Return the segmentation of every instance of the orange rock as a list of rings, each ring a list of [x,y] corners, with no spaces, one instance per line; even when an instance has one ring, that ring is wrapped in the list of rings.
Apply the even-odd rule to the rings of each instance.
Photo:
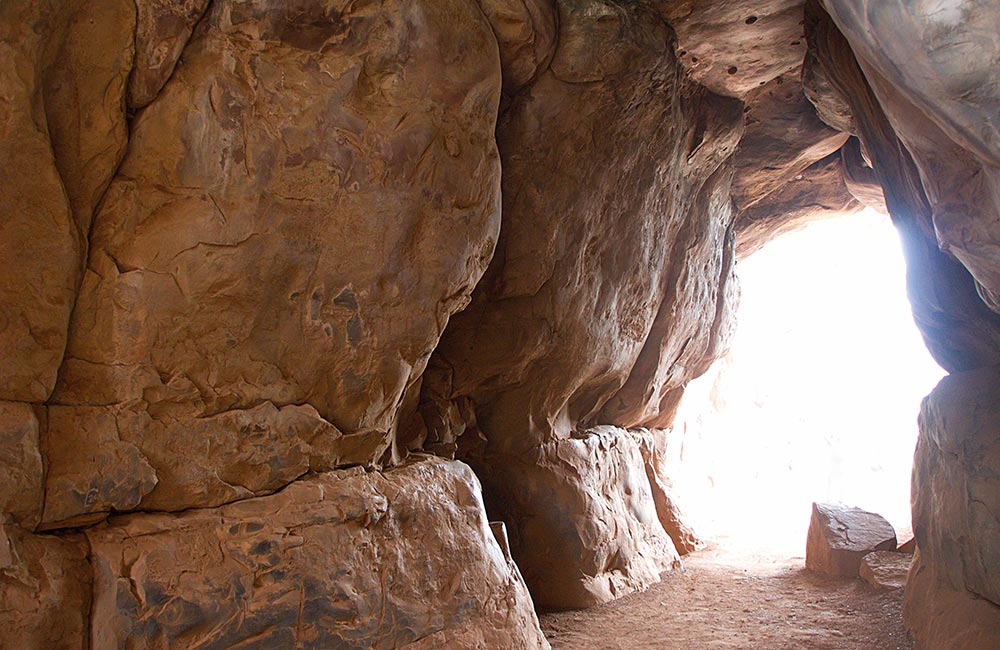
[[[888,590],[901,589],[905,586],[909,569],[912,559],[912,554],[902,553],[894,551],[876,551],[867,554],[862,558],[858,575],[866,582],[874,587]]]
[[[862,558],[872,551],[893,551],[896,547],[895,532],[891,525],[880,515],[845,505],[813,503],[806,548],[806,568],[830,575],[853,577],[858,576]]]

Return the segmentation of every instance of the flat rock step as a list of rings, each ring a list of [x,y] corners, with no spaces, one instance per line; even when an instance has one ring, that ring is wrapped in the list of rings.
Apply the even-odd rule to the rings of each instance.
[[[910,565],[913,558],[912,554],[890,551],[876,551],[865,555],[862,559],[859,571],[860,577],[872,586],[879,589],[890,590],[901,589],[905,586]]]

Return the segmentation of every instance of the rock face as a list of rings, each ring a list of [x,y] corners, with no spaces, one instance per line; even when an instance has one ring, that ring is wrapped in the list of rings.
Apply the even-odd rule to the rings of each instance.
[[[1000,592],[994,571],[1000,535],[990,503],[999,464],[987,434],[1000,360],[1000,197],[996,7],[985,0],[961,0],[943,9],[926,3],[798,0],[388,0],[375,4],[336,0],[4,0],[0,10],[0,350],[0,646],[54,648],[268,646],[544,647],[518,572],[488,530],[475,479],[461,463],[422,459],[427,452],[467,460],[482,478],[491,513],[507,520],[511,551],[540,602],[557,607],[587,606],[645,587],[698,542],[673,505],[657,453],[685,386],[723,352],[733,327],[736,258],[811,219],[868,204],[887,210],[902,233],[915,318],[935,358],[954,375],[925,405],[914,490],[918,546],[906,611],[919,643],[933,648],[958,621],[971,622],[965,647],[987,643]],[[954,605],[970,618],[941,614]]]
[[[94,558],[94,597],[91,645],[95,650],[125,647],[130,639],[145,639],[154,648],[248,647],[394,648],[420,641],[414,647],[546,648],[526,589],[513,563],[505,557],[488,526],[477,482],[470,469],[458,462],[427,459],[384,473],[369,473],[359,468],[317,475],[294,483],[279,494],[177,515],[135,515],[115,518],[87,532]]]
[[[862,559],[859,570],[859,576],[866,582],[875,588],[888,590],[903,589],[906,583],[908,571],[913,558],[912,554],[892,551],[875,551],[865,555]]]
[[[82,535],[77,534],[58,537],[33,535],[7,521],[0,521],[0,622],[0,647],[63,650],[86,650],[90,618],[92,578],[88,561],[88,547]]]
[[[836,504],[826,504],[814,503],[808,533],[806,552],[806,567],[814,571],[831,575],[850,577],[858,576],[862,558],[873,551],[893,551],[896,547],[896,535],[891,525],[881,516],[858,508]]]
[[[0,163],[6,171],[0,228],[0,347],[5,351],[0,359],[0,400],[44,402],[51,394],[67,340],[67,325],[85,262],[87,234],[95,208],[125,151],[126,129],[123,99],[133,51],[134,5],[130,0],[110,0],[96,4],[79,0],[13,0],[0,7],[0,86],[4,90],[0,115]]]
[[[490,497],[489,510],[504,519],[509,527],[512,551],[537,604],[555,609],[584,608],[636,591],[658,581],[660,574],[678,565],[678,554],[659,517],[638,442],[629,432],[611,427],[602,427],[540,446],[527,455],[499,466],[479,469]]]
[[[74,312],[66,354],[52,401],[60,405],[46,444],[51,464],[46,522],[50,527],[136,507],[173,510],[210,506],[274,490],[307,471],[380,462],[390,449],[400,403],[415,384],[450,315],[463,305],[490,258],[497,234],[499,165],[493,135],[501,82],[491,28],[476,7],[457,1],[387,4],[379,12],[329,13],[337,3],[316,3],[308,16],[280,5],[215,2],[160,95],[133,122],[128,152],[94,222],[89,264]],[[79,447],[105,451],[83,459],[72,451]],[[439,75],[447,84],[426,84]]]
[[[975,608],[978,613],[968,623],[971,632],[993,635],[1000,625],[1000,550],[994,540],[1000,539],[998,503],[1000,443],[996,437],[996,426],[1000,419],[1000,372],[995,367],[947,376],[923,402],[920,417],[920,435],[915,456],[913,480],[913,520],[916,543],[919,550],[920,584],[907,587],[905,617],[917,637],[925,638],[925,647],[933,647],[932,641],[941,637],[926,627],[926,620],[935,616],[940,600],[982,599]]]

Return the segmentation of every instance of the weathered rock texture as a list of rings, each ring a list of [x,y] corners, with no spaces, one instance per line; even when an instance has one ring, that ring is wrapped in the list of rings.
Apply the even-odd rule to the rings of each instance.
[[[543,643],[513,568],[487,533],[473,478],[461,466],[429,461],[379,475],[417,451],[464,458],[482,475],[491,509],[508,520],[512,552],[539,598],[552,606],[584,606],[642,588],[698,542],[680,520],[657,456],[663,432],[629,427],[668,427],[686,383],[723,352],[733,326],[736,257],[811,219],[869,204],[887,210],[902,233],[915,318],[934,356],[954,374],[1000,364],[1000,174],[996,8],[985,0],[961,0],[943,9],[925,3],[797,0],[389,0],[379,3],[338,0],[6,0],[0,4],[0,256],[0,539],[1,636],[41,647],[179,647],[248,641],[272,647],[341,643],[363,647],[534,647]],[[1000,546],[1000,530],[971,526],[960,550],[947,547],[964,511],[944,512],[956,489],[1000,470],[989,452],[973,463],[917,469],[920,557],[908,595],[919,643],[933,643],[941,607],[954,601],[979,616],[999,601],[988,555]],[[922,449],[979,439],[958,415],[940,423],[926,418]],[[88,552],[99,568],[95,582],[83,569]],[[955,573],[953,553],[977,560]],[[962,414],[970,403],[948,396]]]
[[[376,464],[388,453],[404,393],[413,388],[450,315],[464,304],[491,255],[497,233],[499,168],[493,134],[501,77],[491,28],[475,5],[455,2],[391,3],[374,12],[357,10],[333,15],[335,3],[315,3],[308,12],[283,5],[215,2],[160,95],[133,121],[129,150],[94,219],[89,265],[77,300],[46,447],[51,464],[45,522],[51,527],[136,507],[175,510],[216,505],[273,490],[306,472],[350,464]],[[83,458],[73,452],[81,447],[108,451]]]
[[[857,578],[863,557],[874,551],[894,551],[896,547],[896,536],[893,527],[882,516],[858,508],[836,504],[814,503],[808,532],[805,563],[807,568],[825,574]]]
[[[88,560],[88,547],[82,535],[44,536],[30,534],[15,524],[0,519],[0,622],[0,647],[48,650],[86,650],[90,617],[92,577]]]
[[[627,431],[610,427],[600,427],[568,438],[551,441],[520,457],[481,472],[490,498],[489,509],[508,523],[512,552],[538,605],[558,609],[588,607],[646,587],[659,580],[659,574],[678,566],[678,554],[660,519],[654,497],[645,469],[639,441]]]
[[[485,516],[478,483],[468,467],[456,461],[426,459],[383,473],[355,469],[316,475],[297,482],[276,495],[246,500],[219,508],[184,513],[117,517],[87,532],[94,559],[94,597],[91,645],[94,650],[120,648],[142,638],[150,648],[364,648],[431,647],[482,648],[547,648],[522,579],[494,539]]]
[[[729,158],[736,148],[743,121],[740,102],[715,95],[686,79],[672,49],[670,29],[655,12],[638,4],[558,1],[558,44],[549,64],[529,86],[511,98],[496,129],[503,167],[503,222],[496,253],[468,308],[451,321],[424,379],[421,420],[414,428],[415,443],[451,451],[460,435],[485,438],[487,444],[458,452],[471,461],[512,522],[513,551],[538,599],[550,606],[585,606],[644,586],[677,558],[670,544],[644,542],[648,534],[669,541],[651,510],[652,526],[631,530],[587,521],[597,513],[623,513],[610,478],[626,473],[645,479],[642,458],[631,446],[585,443],[588,422],[611,422],[626,426],[669,422],[681,387],[714,358],[730,333],[734,262]],[[545,517],[536,518],[531,496],[556,487],[559,494]],[[544,520],[568,530],[548,540]],[[571,515],[579,520],[579,530],[557,520]],[[563,453],[571,455],[570,468],[560,468]],[[522,531],[516,521],[530,521],[538,525]]]
[[[996,434],[1000,416],[1000,369],[990,368],[947,376],[923,402],[920,418],[920,435],[915,456],[913,480],[913,518],[915,537],[920,557],[916,565],[923,572],[921,582],[908,586],[905,612],[907,621],[925,647],[934,647],[935,639],[942,639],[938,632],[926,627],[925,620],[934,617],[939,600],[983,599],[984,605],[974,607],[978,614],[965,622],[970,629],[992,634],[1000,628],[1000,566],[1000,504],[1000,442]]]
[[[890,551],[876,551],[867,554],[862,558],[859,570],[859,577],[875,588],[887,590],[904,589],[909,569],[914,556],[909,553]]]

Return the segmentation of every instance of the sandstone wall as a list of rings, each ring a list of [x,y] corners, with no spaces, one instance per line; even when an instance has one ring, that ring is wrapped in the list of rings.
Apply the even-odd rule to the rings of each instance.
[[[669,425],[685,385],[723,352],[734,323],[737,258],[807,220],[868,204],[886,207],[904,236],[915,317],[935,358],[955,374],[1000,364],[997,156],[995,67],[981,63],[998,50],[989,3],[967,0],[950,13],[927,15],[905,3],[804,3],[800,0],[417,0],[8,1],[0,4],[0,212],[0,644],[22,647],[327,647],[546,647],[519,572],[488,531],[477,479],[461,462],[426,458],[425,453],[466,460],[483,480],[489,512],[508,521],[512,551],[537,599],[548,606],[583,607],[644,588],[697,543],[673,510],[656,455],[663,438],[654,428]],[[922,559],[909,594],[912,621],[952,598],[997,599],[990,572],[956,573],[939,543],[960,526],[918,498]],[[966,499],[918,467],[920,493]],[[925,440],[973,433],[926,419]],[[970,409],[949,392],[938,408]],[[962,478],[978,473],[964,465],[946,470]],[[993,532],[976,527],[988,548]]]

